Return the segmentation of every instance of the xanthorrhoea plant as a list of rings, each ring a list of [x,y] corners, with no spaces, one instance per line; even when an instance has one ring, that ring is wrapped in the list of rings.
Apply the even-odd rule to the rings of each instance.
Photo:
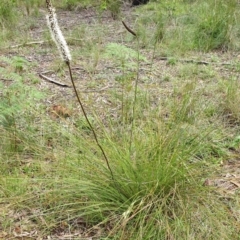
[[[95,131],[92,125],[89,120],[85,110],[81,101],[74,82],[72,74],[71,65],[70,67],[71,55],[68,46],[62,33],[59,27],[55,10],[52,5],[50,0],[46,0],[47,9],[48,9],[47,21],[51,34],[52,38],[56,44],[58,49],[59,49],[61,56],[63,60],[67,65],[69,70],[70,77],[73,87],[76,96],[82,110],[85,118],[90,128],[93,133],[95,140],[102,153],[107,164],[109,170],[113,180],[113,173],[110,167],[109,162],[104,150],[103,149],[99,142]]]

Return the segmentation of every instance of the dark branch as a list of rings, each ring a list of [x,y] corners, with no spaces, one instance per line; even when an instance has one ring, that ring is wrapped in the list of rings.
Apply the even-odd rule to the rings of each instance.
[[[66,84],[61,83],[50,78],[40,73],[39,72],[39,76],[43,79],[58,86],[70,88],[72,86],[70,86]]]
[[[122,21],[122,23],[127,30],[128,31],[133,35],[136,36],[138,35],[132,30],[128,27],[124,21]]]

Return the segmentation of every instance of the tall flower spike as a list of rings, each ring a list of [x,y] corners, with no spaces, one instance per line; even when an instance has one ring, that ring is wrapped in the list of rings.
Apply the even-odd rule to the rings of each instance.
[[[93,133],[96,142],[104,157],[111,175],[111,176],[114,181],[114,178],[113,173],[109,164],[109,162],[104,150],[98,140],[98,138],[94,129],[90,121],[89,120],[83,105],[79,96],[73,79],[72,72],[70,65],[71,57],[67,44],[61,31],[58,25],[57,18],[56,19],[55,9],[52,7],[51,0],[46,0],[46,4],[49,12],[49,15],[47,15],[47,21],[52,37],[56,44],[58,48],[63,59],[68,67],[71,81],[73,86],[74,91],[83,113],[86,120],[89,126]]]
[[[71,55],[68,46],[62,33],[59,27],[56,15],[55,10],[51,5],[50,3],[47,5],[49,13],[46,17],[47,19],[47,23],[51,33],[52,38],[56,44],[59,51],[64,62],[69,63],[71,60]]]

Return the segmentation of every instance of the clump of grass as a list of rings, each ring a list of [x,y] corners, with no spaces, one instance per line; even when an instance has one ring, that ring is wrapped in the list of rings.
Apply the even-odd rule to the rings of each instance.
[[[131,124],[118,125],[107,123],[108,129],[99,135],[103,148],[108,150],[108,158],[110,159],[115,181],[112,180],[109,170],[101,159],[100,153],[93,151],[93,141],[81,129],[65,130],[68,134],[66,140],[60,136],[64,147],[70,139],[71,151],[63,156],[59,153],[53,174],[49,176],[47,181],[39,179],[29,180],[29,186],[35,186],[36,190],[33,189],[33,197],[23,197],[18,200],[21,206],[28,205],[29,209],[40,209],[39,214],[30,215],[30,219],[42,224],[38,215],[43,216],[47,226],[41,226],[46,231],[51,231],[63,222],[67,222],[71,229],[71,223],[80,219],[87,227],[89,233],[95,229],[102,229],[95,237],[105,237],[113,239],[164,239],[168,238],[177,239],[202,239],[206,237],[214,239],[227,239],[230,235],[234,240],[238,235],[238,230],[234,228],[234,219],[228,212],[227,206],[215,195],[202,186],[202,172],[198,168],[202,166],[197,159],[200,151],[207,145],[207,138],[208,132],[201,128],[195,134],[191,131],[197,121],[195,117],[199,115],[199,99],[195,91],[195,83],[186,85],[180,91],[185,100],[178,102],[178,112],[172,117],[167,120],[161,117],[161,110],[152,112],[146,107],[144,115],[142,103],[138,97],[135,108],[143,111],[136,115],[137,119],[132,140],[132,150],[129,152],[129,132],[124,129],[130,129]],[[39,191],[41,187],[41,194],[38,193],[38,201],[34,201],[34,192]],[[196,116],[189,121],[188,108],[191,104],[191,115]],[[77,152],[79,148],[81,153]]]
[[[14,22],[15,19],[16,21],[15,3],[13,1],[3,0],[0,4],[0,25],[2,29],[5,28],[10,27]]]
[[[208,51],[216,49],[221,49],[225,50],[230,48],[234,48],[238,47],[237,38],[239,31],[237,24],[239,8],[236,0],[232,0],[227,2],[221,0],[201,1],[188,1],[182,2],[178,1],[172,2],[162,0],[159,4],[150,3],[143,8],[139,8],[138,12],[144,12],[137,21],[138,25],[137,29],[142,45],[150,47],[154,45],[154,44],[161,49],[164,47],[169,53],[178,53],[183,54],[190,50],[195,50]]]
[[[101,1],[100,2],[99,9],[100,11],[109,10],[111,13],[111,17],[112,15],[113,19],[117,19],[119,17],[120,13],[120,9],[122,2],[121,0],[103,0]]]
[[[239,123],[240,121],[240,114],[239,110],[240,110],[239,106],[240,102],[239,91],[239,84],[237,79],[233,78],[232,79],[224,81],[221,87],[224,92],[223,93],[223,99],[220,104],[222,110],[224,114],[226,120],[231,124],[235,125]]]
[[[195,45],[198,49],[207,51],[215,49],[225,49],[229,47],[230,41],[230,36],[231,36],[230,32],[232,27],[235,23],[235,13],[237,5],[237,1],[233,0],[227,2],[220,0],[216,1],[212,1],[204,2],[200,5],[199,13],[200,12],[194,35],[194,41]]]
[[[58,169],[65,168],[66,175],[51,180],[47,182],[41,181],[42,193],[36,203],[32,198],[22,201],[22,205],[28,204],[29,207],[40,208],[50,230],[62,221],[72,221],[79,218],[88,225],[89,230],[98,228],[102,229],[100,236],[116,239],[151,239],[155,238],[162,239],[171,238],[192,239],[201,239],[205,236],[214,239],[225,239],[230,236],[236,237],[238,233],[233,224],[234,219],[226,213],[226,207],[216,196],[209,194],[208,190],[202,187],[201,174],[198,170],[197,165],[192,161],[205,139],[189,133],[189,127],[176,123],[173,128],[159,118],[158,112],[157,114],[140,126],[136,127],[132,145],[132,155],[129,154],[128,143],[129,134],[121,130],[121,135],[116,135],[116,131],[105,132],[101,137],[104,149],[108,149],[108,154],[116,181],[112,181],[108,168],[103,163],[99,154],[93,154],[91,150],[91,140],[86,141],[78,132],[71,144],[72,149],[78,148],[81,141],[81,147],[85,151],[80,155],[70,156],[69,162],[63,165],[64,159],[58,161]],[[71,170],[71,177],[66,173]],[[39,219],[36,214],[33,219]],[[56,171],[55,175],[60,176]]]
[[[112,14],[116,14],[116,16],[118,15],[120,11],[121,1],[119,0],[115,1],[111,0],[102,0],[98,1],[90,0],[62,0],[54,3],[57,5],[55,6],[60,7],[71,11],[73,10],[77,10],[88,7],[94,7],[101,12],[106,10],[110,10]]]
[[[66,0],[64,6],[63,7],[68,10],[73,10],[78,6],[79,2],[80,1],[72,0]]]
[[[173,103],[172,102],[171,112],[171,116],[173,119],[173,124],[177,124],[175,123],[180,122],[194,123],[196,118],[199,115],[195,112],[197,111],[196,104],[197,100],[196,95],[197,93],[195,89],[197,85],[193,82],[189,82],[182,87],[182,89],[176,91]]]

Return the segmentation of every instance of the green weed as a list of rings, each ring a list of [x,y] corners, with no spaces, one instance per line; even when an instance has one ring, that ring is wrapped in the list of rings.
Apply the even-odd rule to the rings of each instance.
[[[31,123],[31,114],[28,116],[29,113],[39,99],[41,99],[44,95],[36,89],[25,84],[23,80],[23,75],[27,70],[29,63],[24,59],[20,57],[13,57],[12,59],[8,58],[2,58],[2,62],[3,61],[9,65],[5,68],[0,68],[0,72],[1,76],[5,78],[5,81],[10,83],[6,88],[2,83],[1,87],[2,89],[0,97],[0,113],[0,126],[2,129],[2,131],[8,135],[4,140],[1,149],[2,152],[15,151],[19,151],[23,148],[23,144],[26,143],[24,139],[23,129],[27,129],[30,130],[29,125],[29,120]],[[9,70],[12,71],[12,73],[9,73]],[[11,148],[9,150],[8,144]]]

